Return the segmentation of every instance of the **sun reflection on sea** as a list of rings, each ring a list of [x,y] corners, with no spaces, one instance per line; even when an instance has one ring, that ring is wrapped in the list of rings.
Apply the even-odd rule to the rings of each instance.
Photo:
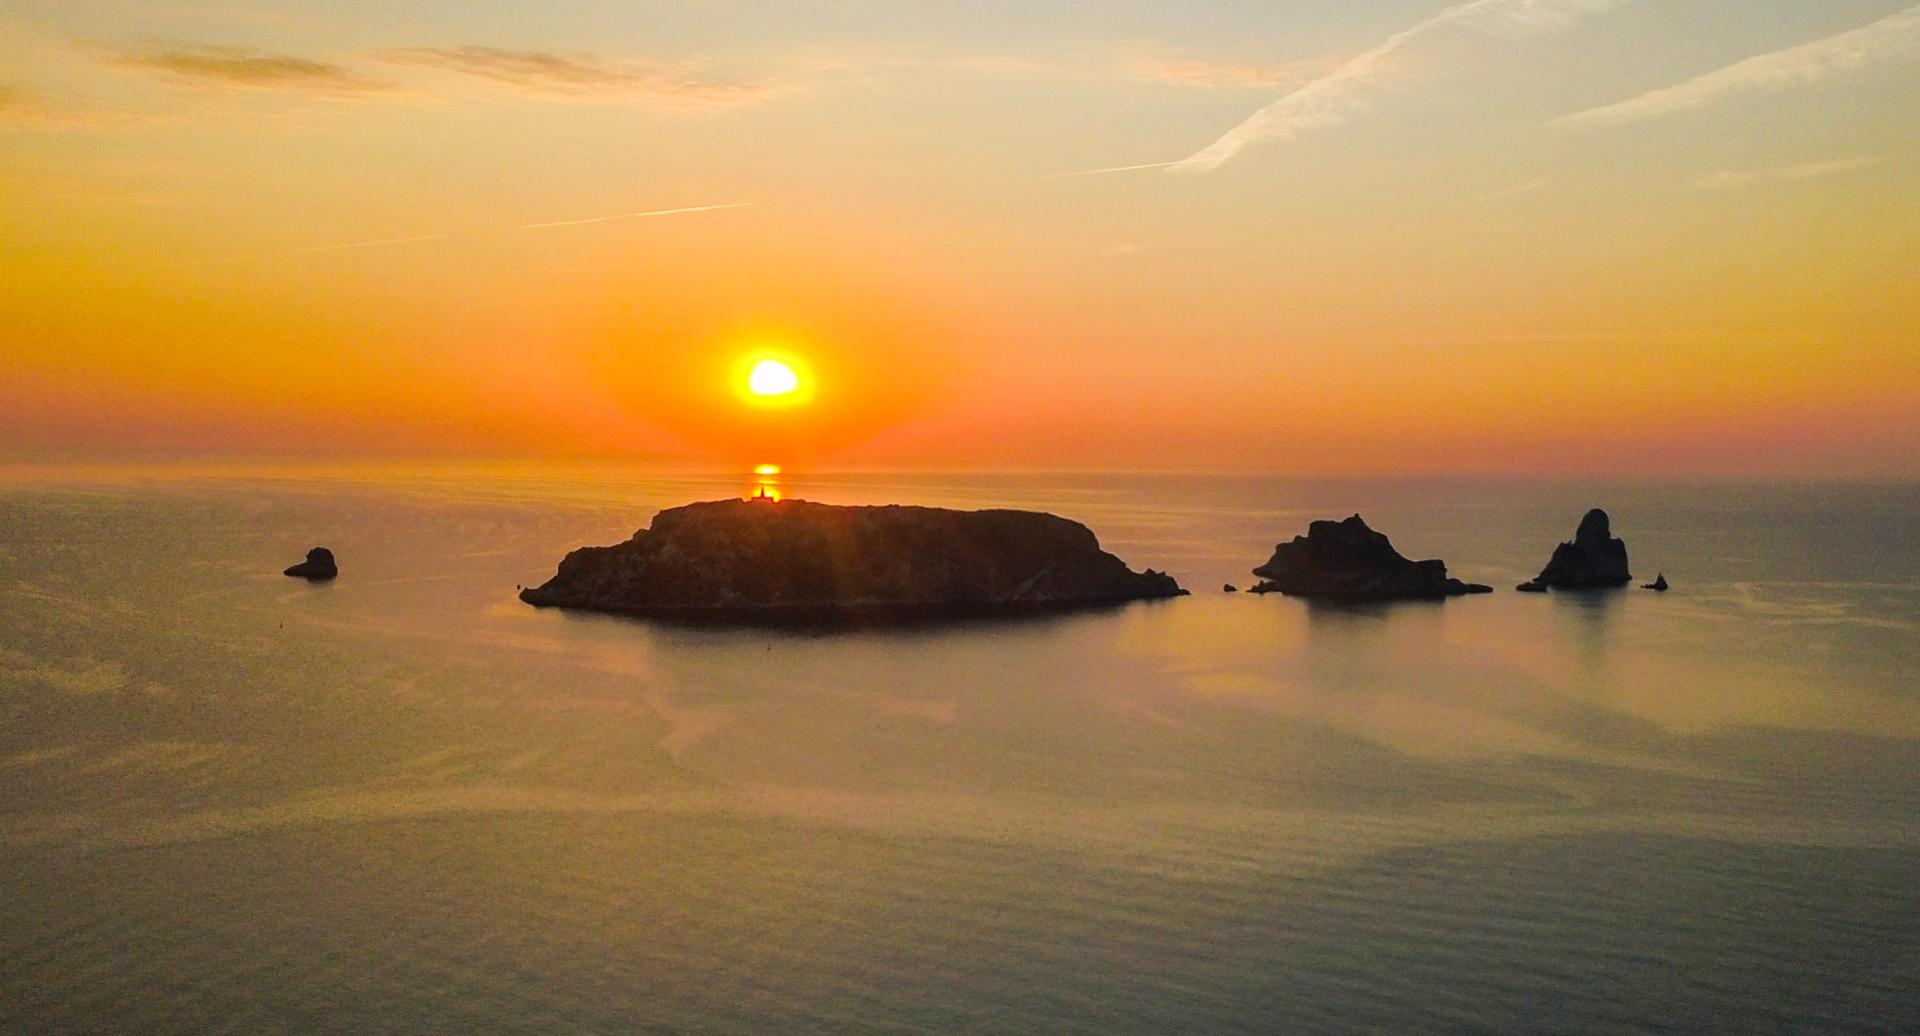
[[[782,486],[782,468],[776,464],[768,463],[757,465],[753,472],[753,478],[747,489],[747,494],[750,499],[764,500],[776,503],[784,498]]]

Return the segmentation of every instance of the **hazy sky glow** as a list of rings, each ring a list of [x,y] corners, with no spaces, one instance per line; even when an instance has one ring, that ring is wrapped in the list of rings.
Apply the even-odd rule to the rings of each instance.
[[[936,3],[863,0],[355,5],[21,1],[0,20],[0,449],[7,458],[197,454],[592,456],[687,462],[1379,472],[1920,476],[1920,6],[1901,0],[1467,0]],[[806,405],[755,408],[740,399],[738,364],[764,354],[805,363]]]

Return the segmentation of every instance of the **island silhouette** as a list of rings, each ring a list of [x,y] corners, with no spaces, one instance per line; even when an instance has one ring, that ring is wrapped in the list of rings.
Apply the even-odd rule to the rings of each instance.
[[[619,545],[582,547],[566,554],[549,580],[518,593],[530,605],[702,624],[881,624],[1058,613],[1189,594],[1171,575],[1149,568],[1138,572],[1101,547],[1093,531],[1078,522],[1043,512],[1001,509],[970,511],[907,505],[834,505],[782,497],[762,484],[751,497],[689,504],[660,511],[650,524]],[[1441,559],[1411,560],[1356,513],[1345,519],[1312,521],[1306,534],[1278,544],[1269,560],[1251,571],[1261,578],[1253,594],[1278,593],[1337,605],[1422,600],[1491,593],[1492,586],[1455,579]],[[1560,545],[1546,569],[1519,590],[1615,588],[1628,582],[1625,544],[1612,536],[1607,513],[1595,508],[1585,515],[1574,540]],[[1648,589],[1666,590],[1664,577]]]
[[[1014,510],[965,511],[915,506],[843,506],[763,496],[692,504],[664,510],[623,544],[576,549],[562,560],[553,579],[519,593],[528,604],[695,622],[730,623],[892,622],[1061,612],[1187,594],[1171,576],[1149,569],[1138,573],[1100,546],[1092,530],[1077,522],[1046,513]]]

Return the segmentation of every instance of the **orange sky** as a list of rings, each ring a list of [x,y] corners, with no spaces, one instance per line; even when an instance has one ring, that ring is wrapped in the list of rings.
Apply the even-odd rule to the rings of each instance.
[[[1920,7],[1867,0],[1661,5],[1611,0],[1307,3],[1059,5],[985,3],[964,19],[917,5],[795,3],[773,12],[719,5],[695,18],[681,5],[486,4],[326,13],[295,5],[32,3],[0,20],[0,454],[10,459],[192,455],[617,457],[680,463],[1419,472],[1920,476]],[[817,392],[807,407],[745,407],[731,384],[739,357],[767,347],[806,357]]]

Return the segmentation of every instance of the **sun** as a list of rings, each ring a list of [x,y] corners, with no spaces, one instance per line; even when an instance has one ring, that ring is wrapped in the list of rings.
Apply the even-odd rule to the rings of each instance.
[[[803,358],[789,351],[762,350],[739,356],[734,362],[732,377],[733,390],[741,400],[750,406],[763,409],[783,409],[801,406],[812,401],[816,386],[812,369]]]
[[[756,396],[774,397],[791,395],[799,390],[799,377],[792,367],[778,359],[761,359],[751,369],[748,376],[748,391]]]

